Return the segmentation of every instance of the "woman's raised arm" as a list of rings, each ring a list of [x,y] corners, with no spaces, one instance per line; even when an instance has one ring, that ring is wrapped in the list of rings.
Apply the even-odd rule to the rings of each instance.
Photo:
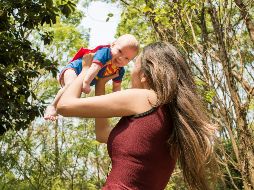
[[[113,127],[111,126],[108,118],[95,118],[95,128],[96,140],[101,143],[107,143],[109,135]],[[114,78],[117,77],[118,73],[115,75],[98,80],[95,87],[95,94],[96,96],[105,95],[105,86],[106,84],[109,80]]]

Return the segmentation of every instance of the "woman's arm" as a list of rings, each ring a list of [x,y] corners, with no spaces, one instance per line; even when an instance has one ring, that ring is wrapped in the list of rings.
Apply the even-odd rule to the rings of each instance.
[[[81,73],[66,90],[61,97],[57,105],[57,112],[62,115],[68,117],[74,116],[79,117],[94,118],[98,118],[115,117],[131,115],[141,113],[151,109],[152,105],[149,102],[149,96],[152,96],[152,91],[145,89],[130,89],[116,92],[105,95],[85,98],[80,98],[82,85],[82,82],[85,76],[85,71],[82,71]]]
[[[91,118],[117,117],[131,115],[144,112],[148,110],[152,107],[149,103],[148,99],[149,94],[149,90],[141,89],[130,89],[116,92],[105,95],[98,96],[85,98],[80,98],[81,92],[82,82],[84,75],[83,71],[77,78],[66,90],[59,101],[57,105],[57,112],[64,116],[69,116],[69,117],[73,116]]]
[[[109,135],[112,129],[112,125],[111,127],[109,121],[107,118],[95,118],[95,128],[96,140],[101,143],[107,143]],[[103,78],[98,80],[95,87],[95,94],[96,96],[105,95],[105,86],[108,80],[112,79],[113,78],[117,77],[118,73],[110,77]]]

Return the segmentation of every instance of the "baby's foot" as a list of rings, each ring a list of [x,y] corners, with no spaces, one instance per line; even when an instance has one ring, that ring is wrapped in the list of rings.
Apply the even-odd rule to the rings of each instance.
[[[55,121],[57,119],[57,115],[56,108],[54,106],[50,105],[46,108],[44,115],[44,119],[46,120],[50,120]]]

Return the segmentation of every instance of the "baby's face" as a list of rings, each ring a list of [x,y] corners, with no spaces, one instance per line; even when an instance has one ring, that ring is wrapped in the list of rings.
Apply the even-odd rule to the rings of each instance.
[[[119,43],[116,43],[111,46],[112,60],[112,64],[113,64],[118,67],[122,67],[128,64],[137,54],[137,50],[134,50],[136,49],[130,47],[127,45]]]

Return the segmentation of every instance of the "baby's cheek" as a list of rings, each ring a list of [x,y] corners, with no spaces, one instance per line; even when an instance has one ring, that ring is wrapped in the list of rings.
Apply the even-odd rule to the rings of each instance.
[[[117,54],[112,54],[112,59],[116,59],[118,57]]]

